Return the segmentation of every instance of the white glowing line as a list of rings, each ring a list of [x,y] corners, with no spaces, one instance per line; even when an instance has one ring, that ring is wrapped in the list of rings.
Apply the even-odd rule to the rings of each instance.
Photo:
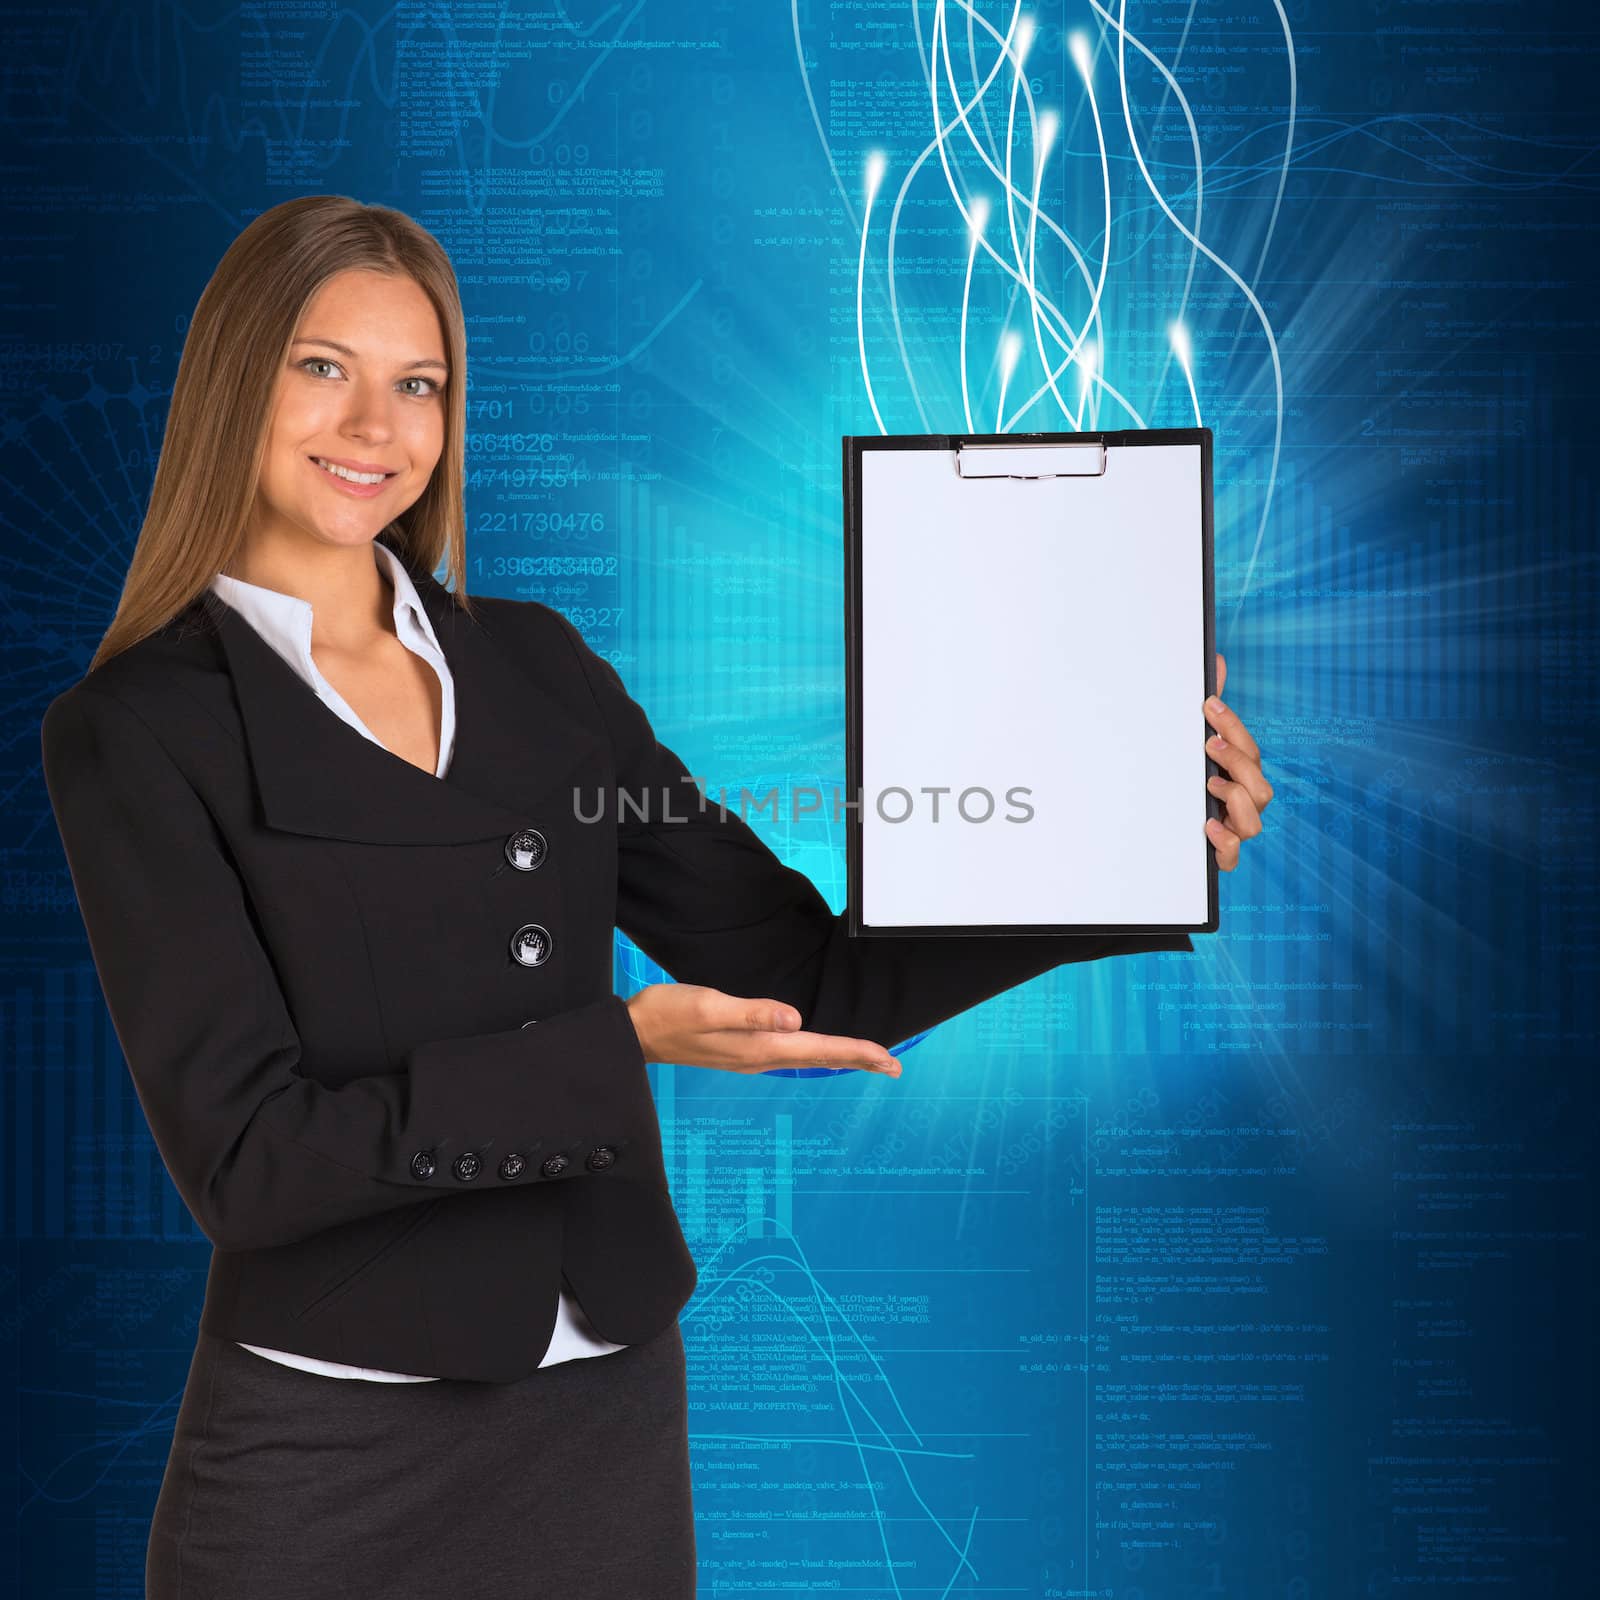
[[[1019,89],[1024,79],[1024,61],[1032,38],[1032,18],[1024,18],[1016,49],[1012,53],[1012,85],[1009,99],[1004,148],[1005,163],[1003,177],[1008,227],[1014,259],[1020,272],[1022,265],[1022,256],[1018,239],[1013,201],[1015,193],[1012,177],[1012,155],[1015,139],[1015,114]],[[1025,278],[1018,278],[1022,287],[1027,287]],[[1033,121],[1030,102],[1030,127]]]
[[[1036,119],[1030,89],[1027,98],[1030,125],[1034,131],[1034,181],[1029,206],[1027,264],[1022,284],[1028,291],[1030,318],[1046,382],[1027,404],[1031,405],[1047,388],[1054,396],[1065,419],[1072,415],[1055,381],[1060,369],[1055,369],[1043,343],[1040,314],[1041,298],[1038,288],[1035,264],[1036,226],[1039,214],[1038,200],[1044,162],[1056,128],[1055,114],[1048,112]],[[1013,205],[1012,152],[1015,141],[1015,115],[1019,91],[1027,84],[1022,63],[1033,38],[1032,18],[1026,20],[1026,37],[1019,43],[1008,110],[1005,149],[1005,181],[1008,223],[1014,256],[1020,269],[1023,265],[1022,250],[1018,240]],[[1072,336],[1074,350],[1082,335],[1074,332],[1063,316],[1062,322]],[[1087,265],[1074,247],[1073,251],[1088,284]],[[1000,424],[999,431],[1009,431],[1014,420]],[[1064,366],[1072,359],[1070,350]],[[1052,329],[1052,337],[1062,342]]]
[[[942,54],[947,79],[951,86],[952,94],[958,105],[957,118],[973,146],[991,173],[1003,183],[1005,189],[1013,248],[1018,268],[1021,268],[1021,249],[1016,237],[1014,218],[1011,213],[1011,200],[1020,195],[1009,179],[1009,162],[1005,173],[992,161],[977,140],[956,93],[953,66],[949,53],[948,28],[945,12],[945,0],[937,0],[935,15],[933,41],[936,46],[942,30],[944,42]],[[1032,18],[1020,18],[1015,11],[1010,29],[1004,37],[962,0],[956,0],[970,16],[975,18],[1001,47],[1001,53],[996,65],[1009,58],[1015,63],[1016,73],[1027,101],[1032,120],[1032,100],[1025,76],[1021,75],[1021,56],[1012,48],[1011,31],[1020,29],[1027,41],[1031,42],[1033,27]],[[943,138],[945,128],[939,136],[938,147],[947,182],[958,209],[966,216],[947,158]],[[1047,215],[1046,224],[1054,230],[1077,261],[1087,287],[1091,282],[1087,265],[1073,243]],[[1006,263],[985,238],[982,245],[993,259],[1014,281],[1016,285],[1026,287],[1022,273]],[[1041,303],[1066,325],[1066,319],[1047,299]],[[1008,129],[1008,159],[1010,145],[1014,136],[1014,129]],[[937,84],[935,80],[931,85],[937,106]],[[936,116],[935,127],[939,126]],[[941,53],[935,50],[936,57]]]
[[[881,434],[888,432],[877,406],[869,374],[864,335],[863,300],[864,268],[873,202],[882,178],[887,160],[881,151],[874,151],[868,157],[865,165],[866,201],[861,233],[861,246],[858,264],[856,300],[856,315],[861,369],[869,403]]]
[[[944,40],[943,59],[957,111],[957,116],[984,163],[1005,185],[1009,216],[1011,198],[1016,192],[1007,175],[1002,175],[979,145],[967,119],[955,81],[949,49],[944,0],[937,0],[933,29],[930,42],[930,53],[936,65],[940,57],[939,42],[942,31]],[[971,228],[972,218],[962,200],[951,169],[945,141],[946,129],[940,118],[938,78],[936,67],[929,75],[929,85],[935,133],[935,143],[949,191],[957,209]],[[1003,38],[982,16],[976,18],[1002,47],[1002,59],[1011,54],[1011,31],[1019,27],[1019,19],[1014,11],[1011,28]],[[1024,278],[992,248],[986,237],[980,237],[981,246],[1001,268],[1021,286],[1028,287]],[[1060,235],[1077,258],[1087,284],[1089,280],[1087,265],[1070,241]],[[1011,230],[1019,267],[1021,263],[1020,247],[1016,243],[1014,223]],[[1026,24],[1028,37],[1032,38],[1032,24],[1030,19],[1022,19]],[[1062,314],[1046,301],[1042,301],[1059,318]],[[1031,113],[1031,92],[1027,94]],[[1062,230],[1055,228],[1059,236]]]
[[[1074,430],[1081,429],[1084,413],[1094,392],[1093,378],[1098,362],[1098,350],[1093,341],[1085,342],[1079,356],[1080,376],[1079,401],[1078,410],[1073,419]]]
[[[1072,256],[1087,288],[1094,288],[1088,263],[1073,241],[1048,213],[1040,212],[1040,219],[1057,237]],[[1007,190],[1008,206],[1012,196],[1023,198],[981,146],[964,114],[959,119],[982,162]],[[1125,395],[1104,378],[1103,368],[1097,369],[1095,381],[1099,390],[1111,396],[1141,430],[1149,425]],[[964,0],[953,0],[1008,53],[1010,46],[1010,31],[1004,36]],[[967,213],[952,175],[942,134],[936,144],[952,200],[965,218]],[[935,43],[940,26],[944,26],[946,74],[954,88],[953,68],[948,54],[948,30],[943,18],[946,0],[937,0],[935,19]],[[1028,287],[1020,274],[998,254],[985,237],[982,246],[999,267],[1021,287]],[[1039,308],[1073,334],[1070,322],[1046,295],[1038,294]],[[1045,326],[1052,339],[1065,350],[1070,347],[1047,319]],[[1033,110],[1031,91],[1024,76],[1020,87],[1032,118]],[[936,82],[930,81],[935,107],[935,128],[939,128]],[[1042,386],[1035,400],[1046,391]]]
[[[966,29],[969,63],[973,80],[977,80],[977,62],[975,36],[972,14],[969,9],[967,16]],[[992,155],[994,138],[989,122],[985,97],[978,97],[977,107],[983,122],[986,138],[989,143]],[[912,9],[914,17],[918,14],[920,7],[915,4]],[[997,58],[996,70],[1000,60]]]
[[[1071,415],[1056,385],[1050,357],[1046,351],[1040,325],[1039,300],[1036,277],[1036,247],[1038,204],[1044,166],[1056,131],[1057,121],[1055,113],[1047,111],[1040,119],[1035,143],[1033,188],[1028,230],[1028,253],[1027,276],[1032,327],[1042,366],[1045,371],[1050,389],[1055,394],[1064,418]],[[1074,341],[1074,350],[1081,339],[1081,332]],[[1009,424],[1002,427],[1001,431],[1009,431]]]
[[[970,288],[978,246],[988,219],[989,205],[986,199],[979,197],[972,207],[972,224],[969,230],[971,241],[968,256],[962,302],[960,328],[960,348],[959,361],[963,407],[967,431],[975,431],[970,402],[966,353]]]
[[[1027,84],[1027,78],[1022,69],[1022,59],[1034,39],[1034,21],[1030,18],[1023,18],[1024,35],[1014,56],[1016,64],[1011,85],[1011,99],[1006,120],[1006,152],[1005,173],[1001,173],[982,151],[970,125],[966,125],[966,133],[984,164],[1005,184],[1006,204],[1006,222],[1010,223],[1011,249],[1018,267],[1022,267],[1022,248],[1016,236],[1016,221],[1010,201],[1021,196],[1011,180],[1011,148],[1016,140],[1016,101],[1019,89],[1026,100],[1030,126],[1034,121],[1034,94]],[[1064,417],[1067,413],[1067,406],[1053,380],[1072,360],[1072,354],[1077,346],[1078,336],[1074,336],[1072,347],[1046,322],[1051,338],[1068,353],[1065,361],[1052,371],[1050,360],[1043,352],[1043,347],[1040,343],[1040,359],[1045,367],[1045,384],[1036,391],[1033,400],[1029,400],[1029,406],[1049,388],[1054,395]],[[1038,292],[1037,276],[1029,272],[1025,277],[1017,277],[1015,281],[1029,292],[1029,309],[1034,321],[1035,339],[1038,335],[1038,317],[1045,306],[1055,314],[1068,333],[1072,333],[1072,326],[1056,307]],[[1045,226],[1051,229],[1072,254],[1086,285],[1091,282],[1088,265],[1075,244],[1054,222],[1049,216],[1045,216]],[[1036,189],[1029,205],[1029,224],[1030,230],[1042,215],[1038,209]],[[946,53],[944,59],[946,74],[954,83],[954,69],[950,68],[949,47],[949,22],[946,22]],[[976,14],[966,0],[954,0],[968,15],[968,25]],[[999,37],[984,19],[978,15],[978,19],[994,38]],[[1095,314],[1091,306],[1090,319]],[[1007,423],[1008,430],[1014,424]]]
[[[1112,217],[1107,148],[1093,86],[1091,62],[1087,41],[1081,33],[1073,33],[1070,43],[1071,53],[1083,79],[1093,117],[1101,163],[1104,204],[1103,244],[1100,271],[1091,296],[1090,306],[1081,331],[1053,375],[1041,344],[1041,354],[1053,390],[1053,378],[1072,362],[1084,337],[1096,322],[1100,320],[1102,343],[1105,337],[1104,325],[1100,318],[1100,308],[1109,265]],[[1044,392],[1042,386],[1012,417],[1006,426],[1008,432]],[[1079,416],[1083,412],[1080,399]]]
[[[928,83],[933,117],[934,136],[931,147],[937,150],[948,189],[975,242],[982,245],[1005,271],[1011,271],[988,243],[981,229],[974,226],[974,217],[963,204],[951,170],[945,144],[945,136],[949,129],[941,120],[939,102],[938,60],[940,31],[943,25],[943,0],[938,0],[930,40]],[[1006,37],[1000,40],[1002,48],[996,63],[996,70],[1009,53],[1011,32],[1018,26],[1019,1]],[[952,71],[950,77],[957,118],[966,126],[966,112],[955,86]],[[995,76],[992,71],[984,87]]]
[[[1249,577],[1261,545],[1272,499],[1281,447],[1283,420],[1283,384],[1280,357],[1270,321],[1255,294],[1234,269],[1186,228],[1167,203],[1149,173],[1132,122],[1128,99],[1123,50],[1126,0],[1119,0],[1118,37],[1118,61],[1124,119],[1131,146],[1141,173],[1153,196],[1173,225],[1234,282],[1246,298],[1260,321],[1271,359],[1274,377],[1276,411],[1273,449],[1254,546],[1234,610],[1236,614],[1247,591]],[[1147,49],[1144,53],[1165,73],[1165,69]]]
[[[1001,341],[1001,383],[994,432],[1002,432],[1001,421],[1004,409],[1004,399],[1009,380],[1016,365],[1020,350],[1021,338],[1015,331],[1009,330],[1003,334]]]
[[[1054,384],[1040,334],[1041,299],[1032,267],[1024,268],[1022,247],[1018,238],[1013,200],[1017,193],[1012,180],[1012,152],[1015,141],[1015,113],[1019,90],[1027,86],[1022,64],[1034,38],[1034,19],[1026,16],[1018,25],[1019,39],[1010,54],[1014,64],[1005,140],[1005,170],[1001,176],[977,143],[969,124],[966,130],[981,158],[1002,180],[1005,191],[1008,229],[1018,272],[1012,274],[1016,284],[1028,292],[1031,323],[1039,343],[1048,385],[1055,395],[1064,417],[1068,415],[1066,404]],[[1043,153],[1050,139],[1041,140],[1035,128],[1035,182],[1030,209],[1029,258],[1031,263],[1033,230],[1038,216],[1038,181],[1042,174]],[[954,76],[948,48],[948,26],[941,0],[935,16],[935,29],[942,29],[944,43],[943,56],[947,77],[954,87]],[[1027,92],[1030,126],[1034,121],[1031,91]],[[1079,260],[1088,283],[1086,264]],[[1052,328],[1052,337],[1059,339]],[[997,431],[1003,430],[997,421]]]
[[[1205,209],[1205,163],[1200,156],[1200,131],[1195,124],[1194,115],[1176,77],[1166,68],[1166,64],[1151,53],[1136,35],[1127,34],[1128,43],[1145,56],[1167,83],[1162,95],[1162,110],[1166,110],[1166,95],[1175,94],[1189,132],[1189,149],[1194,152],[1195,172],[1195,235],[1200,231],[1200,220]],[[1178,297],[1178,314],[1181,318],[1189,307],[1189,293],[1195,283],[1195,262],[1200,254],[1190,239],[1189,263],[1184,271],[1184,287]],[[1155,381],[1155,394],[1150,395],[1150,412],[1160,405],[1170,362],[1162,362],[1162,376]],[[1189,0],[1189,10],[1184,18],[1184,31],[1178,41],[1178,55],[1182,54],[1194,16],[1194,0]],[[1095,0],[1089,2],[1113,28],[1118,20]],[[1123,58],[1118,52],[1118,68]]]
[[[1066,403],[1054,383],[1049,358],[1044,352],[1039,319],[1039,294],[1033,266],[1033,242],[1038,211],[1037,201],[1045,156],[1050,139],[1036,124],[1029,94],[1029,119],[1034,135],[1033,161],[1034,181],[1029,210],[1028,265],[1024,266],[1012,199],[1015,192],[1012,180],[1012,153],[1015,141],[1015,115],[1019,91],[1024,81],[1024,62],[1035,34],[1032,17],[1024,18],[1014,57],[1014,66],[1006,129],[1004,181],[1007,205],[1007,218],[1014,259],[1022,273],[1021,286],[1027,291],[1031,324],[1039,347],[1048,385],[1065,417],[1069,415]],[[996,431],[1006,431],[1004,423],[997,418]],[[947,24],[945,62],[949,73]]]
[[[855,212],[850,200],[848,191],[841,178],[819,115],[806,64],[804,47],[799,24],[799,0],[791,0],[791,29],[798,64],[809,111],[826,159],[847,214],[853,223],[855,219]],[[1001,52],[983,87],[987,89],[1006,54],[1013,33],[1017,27],[1020,4],[1018,0],[1010,23],[1004,36],[969,4],[964,0],[954,0],[967,15],[968,25],[969,55],[974,61],[974,76],[976,76],[974,52],[972,42],[972,29],[975,21],[1001,46]],[[920,167],[932,151],[937,148],[946,179],[958,209],[971,224],[956,188],[945,152],[942,129],[918,159],[913,171]],[[1111,396],[1133,420],[1142,429],[1148,425],[1128,399],[1104,378],[1103,372],[1096,372],[1096,388]],[[1065,247],[1072,255],[1087,285],[1090,281],[1087,264],[1073,242],[1049,214],[1042,216],[1046,226],[1055,233]],[[1066,349],[1066,343],[1047,318],[1052,316],[1071,332],[1070,325],[1060,311],[1047,296],[1039,295],[1039,305],[1047,315],[1046,326],[1055,342]],[[962,109],[957,117],[980,156],[992,172],[999,176],[998,169],[978,141]],[[1020,275],[1004,262],[985,238],[982,247],[1004,272],[1014,280],[1014,286],[1022,281]],[[937,93],[937,69],[929,62],[929,80],[935,114],[935,129],[939,129]],[[1103,8],[1091,0],[1091,4],[1098,13],[1114,26],[1118,25]],[[939,0],[938,12],[936,12],[936,27],[941,25],[944,0]],[[948,32],[946,23],[946,70],[951,74],[953,87],[953,71],[950,67],[948,56]],[[983,109],[983,90],[973,100]],[[891,300],[893,300],[892,243],[891,238]],[[1024,85],[1024,90],[1032,113],[1031,93]],[[1128,35],[1137,48],[1144,49],[1139,41]],[[1192,117],[1189,117],[1191,137],[1194,133]],[[986,131],[988,127],[986,109],[983,113]],[[901,339],[902,360],[906,359],[903,343]],[[1196,226],[1198,230],[1199,214],[1197,205]],[[1185,102],[1185,114],[1188,118],[1188,108]],[[858,279],[862,270],[858,265]],[[1174,82],[1168,73],[1168,82]],[[1187,285],[1186,281],[1185,302],[1187,298]],[[1160,69],[1161,63],[1157,60],[1156,64]],[[867,231],[863,223],[863,235]],[[920,26],[918,32],[920,48]],[[1008,191],[1008,205],[1011,197]],[[899,333],[897,317],[897,338]]]
[[[1294,52],[1294,41],[1288,18],[1279,0],[1273,0],[1285,36],[1289,79],[1289,99],[1284,151],[1280,165],[1273,209],[1251,281],[1253,286],[1259,282],[1279,215],[1292,156],[1297,114],[1297,65]],[[1227,357],[1230,365],[1237,348],[1242,327],[1237,324]]]
[[[914,402],[926,431],[929,423],[905,343],[903,329],[899,315],[895,266],[895,246],[899,216],[916,175],[938,146],[940,135],[951,131],[966,111],[981,105],[1006,56],[1006,52],[1002,49],[985,79],[964,106],[958,105],[956,116],[939,131],[936,118],[936,136],[924,148],[910,168],[900,186],[890,220],[887,251],[890,311],[902,364]],[[913,20],[918,40],[919,60],[922,54],[920,28],[914,11]],[[964,290],[962,332],[965,337],[968,306]],[[969,259],[967,283],[970,287],[972,263]],[[988,208],[986,200],[982,205],[986,219]]]
[[[1196,426],[1203,426],[1192,367],[1192,348],[1188,331],[1182,320],[1176,320],[1170,325],[1169,336],[1172,349],[1186,377],[1192,402]]]
[[[1285,190],[1294,138],[1297,109],[1297,67],[1290,23],[1281,0],[1272,0],[1282,26],[1285,38],[1289,73],[1289,103],[1285,147],[1273,209],[1252,281],[1259,281],[1279,214]]]

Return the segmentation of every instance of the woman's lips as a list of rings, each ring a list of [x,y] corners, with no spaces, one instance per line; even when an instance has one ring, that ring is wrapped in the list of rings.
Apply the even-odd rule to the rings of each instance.
[[[384,491],[394,475],[392,474],[376,484],[362,484],[354,482],[322,467],[315,458],[307,457],[308,462],[319,476],[337,489],[358,498],[372,498]]]

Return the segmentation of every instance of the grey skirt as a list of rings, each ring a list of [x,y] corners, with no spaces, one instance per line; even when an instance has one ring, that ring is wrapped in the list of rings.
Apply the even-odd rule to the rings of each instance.
[[[146,1600],[358,1600],[434,1589],[502,1595],[551,1594],[570,1600],[680,1600],[695,1595],[695,1542],[688,1456],[685,1356],[677,1321],[653,1339],[616,1352],[559,1362],[508,1385],[466,1382],[390,1383],[332,1377],[292,1368],[200,1331],[150,1532],[146,1568]]]

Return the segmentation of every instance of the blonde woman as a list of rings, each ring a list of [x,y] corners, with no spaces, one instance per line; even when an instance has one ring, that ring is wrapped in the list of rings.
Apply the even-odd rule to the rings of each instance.
[[[463,502],[466,343],[456,281],[440,245],[403,213],[319,195],[269,209],[232,243],[198,304],[182,355],[158,469],[117,612],[83,679],[53,700],[42,725],[47,784],[110,1015],[167,1171],[213,1251],[195,1348],[148,1540],[147,1592],[154,1600],[392,1594],[439,1582],[501,1593],[668,1600],[696,1592],[683,1350],[678,1318],[697,1276],[672,1207],[648,1061],[745,1073],[803,1061],[898,1075],[888,1045],[1062,962],[1191,945],[1187,936],[850,941],[809,880],[782,865],[736,816],[708,804],[609,665],[554,608],[466,595]],[[1236,750],[1226,869],[1270,796],[1254,747],[1231,711],[1219,724]],[[611,988],[617,926],[676,978],[621,1000]]]

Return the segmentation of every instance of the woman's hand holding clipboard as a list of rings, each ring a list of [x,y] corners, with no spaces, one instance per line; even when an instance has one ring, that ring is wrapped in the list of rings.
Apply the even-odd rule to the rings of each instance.
[[[1217,655],[1217,695],[1207,699],[1203,708],[1208,722],[1218,731],[1206,741],[1207,754],[1231,774],[1231,779],[1213,775],[1207,781],[1208,790],[1223,800],[1228,822],[1208,817],[1205,830],[1215,849],[1219,871],[1233,871],[1238,865],[1242,840],[1257,836],[1262,830],[1261,814],[1274,796],[1274,790],[1261,771],[1259,747],[1235,712],[1219,699],[1226,679],[1226,661],[1219,651]]]
[[[1212,432],[1200,427],[1063,433],[842,436],[846,678],[846,858],[848,930],[852,938],[1180,937],[1219,930],[1218,871],[1233,871],[1271,796],[1255,743],[1233,712],[1210,703],[1222,691],[1215,648]]]

